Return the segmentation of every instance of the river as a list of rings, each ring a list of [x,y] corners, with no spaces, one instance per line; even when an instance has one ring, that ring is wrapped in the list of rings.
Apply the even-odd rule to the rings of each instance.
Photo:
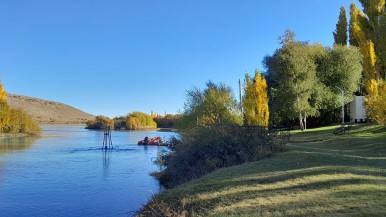
[[[147,136],[151,137],[160,136],[166,139],[175,134],[171,132],[145,131],[112,131],[112,140],[114,149],[110,151],[101,150],[103,139],[103,131],[93,130],[87,130],[81,125],[43,125],[41,138],[0,138],[0,216],[4,217],[13,216],[124,216],[132,216],[155,194],[163,190],[158,181],[148,174],[161,169],[152,162],[159,151],[166,149],[165,147],[151,146],[138,146],[137,142]]]

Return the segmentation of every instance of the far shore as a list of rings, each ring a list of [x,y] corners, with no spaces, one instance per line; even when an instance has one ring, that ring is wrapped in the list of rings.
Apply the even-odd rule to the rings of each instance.
[[[38,122],[39,125],[84,125],[87,123],[83,122]]]
[[[168,132],[176,132],[176,129],[174,128],[139,128],[134,130],[118,129],[114,129],[114,131],[151,131]],[[102,129],[89,129],[92,130],[104,130]]]

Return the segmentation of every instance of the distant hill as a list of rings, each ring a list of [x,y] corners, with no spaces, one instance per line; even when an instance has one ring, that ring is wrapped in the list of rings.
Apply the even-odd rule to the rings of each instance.
[[[46,100],[21,95],[11,94],[7,93],[7,101],[9,105],[13,108],[21,108],[27,112],[35,119],[40,123],[66,124],[71,124],[84,123],[88,120],[91,120],[95,118],[95,116],[84,112],[80,110],[62,103]]]

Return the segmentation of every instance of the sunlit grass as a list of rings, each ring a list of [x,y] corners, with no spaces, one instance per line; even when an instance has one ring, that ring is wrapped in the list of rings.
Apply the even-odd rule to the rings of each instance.
[[[386,129],[377,126],[365,125],[355,125],[349,135],[335,135],[331,133],[336,126],[308,130],[304,132],[297,131],[292,132],[291,143],[287,145],[289,150],[272,158],[228,168],[221,169],[193,182],[187,183],[165,192],[155,197],[153,201],[155,203],[162,201],[173,210],[181,215],[192,216],[386,216]]]

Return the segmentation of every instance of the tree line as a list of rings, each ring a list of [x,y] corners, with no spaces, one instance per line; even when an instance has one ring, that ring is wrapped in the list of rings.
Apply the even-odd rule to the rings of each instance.
[[[139,111],[134,111],[136,112],[132,112],[125,116],[117,116],[112,119],[108,117],[102,115],[96,116],[94,120],[90,120],[86,122],[86,129],[104,129],[105,127],[109,127],[116,130],[138,130],[160,128],[172,128],[182,115],[178,115],[166,114],[164,117],[158,114],[152,113],[150,115]]]
[[[279,39],[281,46],[271,55],[267,55],[263,61],[265,72],[256,71],[254,76],[245,75],[243,88],[244,92],[241,101],[237,102],[234,94],[230,88],[224,84],[216,84],[209,81],[203,91],[196,88],[187,91],[187,98],[181,118],[175,121],[175,126],[180,129],[186,129],[198,126],[208,126],[223,123],[251,126],[262,126],[298,123],[300,129],[306,129],[310,118],[313,126],[329,124],[337,120],[340,114],[336,111],[340,108],[342,99],[345,105],[352,101],[355,95],[365,95],[366,108],[368,117],[379,124],[386,126],[386,22],[385,1],[371,1],[359,0],[363,7],[363,11],[359,10],[353,2],[350,7],[350,19],[348,23],[345,8],[341,7],[336,29],[333,33],[335,44],[330,48],[317,43],[313,44],[296,40],[294,32],[287,30]],[[129,129],[136,129],[144,123],[137,117],[125,117],[122,125]],[[341,91],[345,93],[341,99]]]
[[[236,98],[230,87],[222,83],[218,84],[209,81],[203,91],[196,88],[187,91],[187,100],[184,106],[184,111],[180,122],[177,122],[177,128],[184,129],[193,128],[197,126],[210,126],[218,124],[232,124],[248,126],[259,126],[278,125],[298,121],[300,129],[306,129],[308,117],[323,119],[330,113],[341,106],[341,89],[345,91],[344,102],[348,103],[352,100],[360,85],[362,68],[362,57],[359,49],[353,46],[334,45],[333,47],[327,47],[317,43],[312,44],[295,40],[295,35],[291,30],[287,30],[280,38],[281,47],[271,55],[267,55],[263,61],[266,70],[263,74],[256,70],[253,77],[246,73],[243,88],[243,94],[241,102],[237,102]]]

